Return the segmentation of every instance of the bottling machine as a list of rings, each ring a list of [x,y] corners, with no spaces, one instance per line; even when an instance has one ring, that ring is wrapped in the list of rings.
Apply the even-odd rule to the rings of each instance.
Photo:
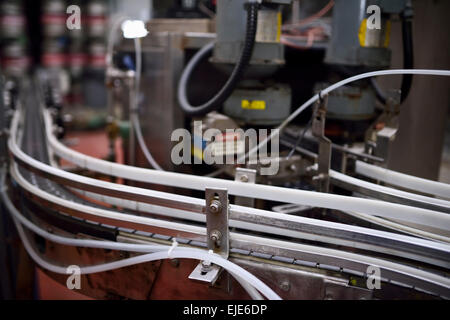
[[[40,68],[27,78],[3,77],[1,86],[0,139],[2,222],[14,225],[25,249],[40,270],[56,281],[90,298],[106,299],[450,299],[450,185],[389,169],[395,141],[402,128],[399,120],[416,76],[438,77],[447,82],[449,70],[415,69],[413,43],[413,5],[411,0],[345,0],[323,1],[259,0],[224,0],[216,1],[192,1],[167,9],[172,19],[152,19],[147,24],[132,22],[131,39],[123,39],[121,27],[132,18],[123,15],[110,17],[104,85],[107,93],[106,124],[108,156],[102,159],[72,148],[66,136],[73,128],[69,127],[63,85],[58,69]],[[391,31],[393,22],[401,22],[403,69],[392,69]],[[388,88],[378,83],[383,76],[401,75],[401,85]],[[81,279],[73,281],[72,270],[78,270]]]

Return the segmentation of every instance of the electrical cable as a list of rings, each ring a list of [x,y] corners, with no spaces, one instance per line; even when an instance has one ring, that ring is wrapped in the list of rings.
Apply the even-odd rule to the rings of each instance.
[[[324,16],[325,15],[333,8],[334,4],[334,0],[330,0],[327,5],[321,9],[321,10],[309,17],[295,23],[282,25],[283,30],[289,30],[296,27],[303,25],[308,24]]]
[[[279,135],[284,128],[307,108],[320,99],[319,95],[323,96],[347,84],[364,79],[379,76],[395,75],[404,74],[444,76],[450,76],[450,70],[413,69],[409,70],[403,69],[394,69],[392,70],[375,71],[361,74],[340,81],[319,92],[319,93],[315,95],[298,108],[286,119],[264,140],[247,153],[240,158],[240,160],[244,160],[266,145],[270,140]]]
[[[402,25],[403,58],[403,69],[414,69],[414,58],[413,39],[412,24],[413,10],[411,1],[407,1],[407,7],[401,15]],[[409,95],[412,86],[413,76],[411,75],[403,75],[402,79],[401,88],[401,96],[400,103],[402,103],[406,100]],[[387,101],[386,95],[380,87],[375,78],[370,78],[371,84],[375,91],[377,99],[384,105],[388,102]]]
[[[282,130],[305,110],[312,105],[322,97],[339,88],[347,84],[364,79],[378,76],[399,75],[407,74],[416,75],[450,76],[450,70],[441,70],[419,69],[394,69],[390,70],[385,70],[369,72],[350,77],[334,84],[316,94],[299,107],[274,130],[272,132],[269,136],[248,152],[240,157],[236,162],[239,163],[256,153],[260,149],[267,145],[272,139],[279,136]],[[226,168],[222,168],[210,174],[213,176],[217,176],[226,171]]]
[[[325,24],[320,25],[317,20],[324,16],[326,14],[333,8],[334,4],[334,0],[331,0],[325,7],[315,14],[309,17],[295,23],[290,24],[286,24],[282,26],[282,31],[287,31],[290,33],[284,33],[281,35],[280,42],[286,46],[291,47],[295,49],[302,50],[310,49],[313,45],[316,40],[320,40],[323,41],[325,37],[330,35],[331,31],[326,32],[326,27],[322,26]],[[306,46],[299,45],[294,41],[303,41],[306,37]],[[299,30],[301,26],[305,26],[306,31],[300,32]]]
[[[244,46],[238,61],[226,83],[216,95],[208,101],[198,106],[193,106],[189,103],[187,95],[187,88],[192,72],[201,61],[212,53],[214,47],[214,43],[210,43],[206,45],[195,54],[193,58],[189,61],[182,74],[179,82],[178,91],[178,101],[181,108],[188,116],[200,116],[219,109],[222,105],[230,96],[241,79],[251,59],[255,42],[258,17],[258,10],[259,4],[255,1],[250,1],[246,4],[247,14],[247,25]]]
[[[287,157],[288,159],[292,157],[292,156],[295,152],[297,148],[301,143],[305,136],[309,128],[312,124],[314,116],[314,111],[310,119],[306,125],[302,132],[299,136],[294,145],[289,153]]]

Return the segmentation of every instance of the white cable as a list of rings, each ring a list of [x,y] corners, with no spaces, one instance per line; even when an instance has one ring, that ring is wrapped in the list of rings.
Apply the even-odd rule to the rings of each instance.
[[[145,157],[152,167],[157,170],[164,170],[156,161],[147,147],[143,137],[139,119],[137,115],[138,107],[141,76],[142,68],[142,50],[139,37],[134,39],[136,67],[135,76],[135,83],[133,93],[133,104],[130,111],[130,120],[134,129],[139,145]],[[107,60],[107,66],[113,66],[113,51],[117,33],[119,28],[124,21],[131,18],[125,16],[120,16],[114,19],[108,36],[107,53],[106,62]]]
[[[119,15],[112,19],[112,23],[110,27],[110,30],[108,34],[107,48],[106,61],[106,65],[108,66],[112,66],[113,62],[113,56],[114,46],[117,38],[116,35],[122,23],[129,18],[126,16]]]
[[[135,244],[121,243],[109,241],[104,241],[85,239],[76,239],[59,236],[48,232],[40,228],[31,222],[18,212],[18,211],[14,206],[7,195],[4,186],[4,175],[3,175],[0,190],[2,199],[13,218],[16,219],[30,230],[50,241],[64,245],[82,247],[97,248],[126,251],[135,252],[153,252],[161,250],[167,250],[168,246],[159,245],[155,246],[153,245]],[[244,279],[235,274],[232,274],[244,289],[245,289],[252,299],[257,300],[262,300],[263,298],[255,288]]]
[[[449,76],[450,76],[450,70],[439,70],[417,69],[395,69],[393,70],[384,70],[365,73],[348,78],[334,84],[315,95],[297,109],[285,120],[272,132],[273,133],[251,150],[240,158],[240,160],[245,159],[252,155],[267,144],[272,139],[280,134],[283,129],[306,109],[322,97],[339,88],[347,84],[364,79],[378,76],[410,74],[419,75]]]
[[[203,227],[199,227],[162,220],[120,213],[84,205],[63,199],[59,198],[32,185],[23,178],[17,169],[17,165],[12,165],[11,170],[11,175],[18,185],[27,191],[58,206],[69,208],[94,216],[121,221],[127,221],[171,230],[175,230],[202,236],[206,235],[206,229]],[[433,264],[443,266],[441,261],[434,259],[430,259],[407,252],[402,252],[391,248],[381,247],[374,244],[367,244],[344,239],[307,233],[275,227],[239,221],[230,220],[230,227],[236,226],[241,229],[257,231],[277,235],[282,234],[289,237],[342,245],[367,250],[386,253]],[[345,225],[329,222],[262,211],[257,212],[262,219],[269,218],[276,218],[299,223],[303,221],[313,226],[318,225],[361,234],[365,229],[360,227]],[[437,244],[426,240],[416,239],[401,235],[387,233],[382,231],[370,230],[372,235],[392,240],[396,240],[409,244],[413,243],[430,248],[436,248],[450,252],[448,245],[442,244]],[[255,209],[247,208],[248,212],[255,212]],[[239,237],[241,234],[233,234],[232,237]],[[97,220],[95,217],[89,219]],[[64,213],[64,208],[60,210]],[[185,219],[189,219],[188,215]]]
[[[397,219],[450,231],[450,215],[434,211],[375,200],[358,198],[271,186],[254,184],[249,184],[233,181],[169,172],[165,172],[126,166],[82,155],[65,147],[70,156],[65,155],[64,158],[83,167],[115,176],[119,176],[133,180],[144,181],[148,183],[154,183],[203,190],[207,187],[214,187],[227,188],[230,194],[303,205],[346,211],[359,212],[389,218]],[[10,137],[8,144],[11,152],[23,161],[34,167],[74,180],[114,190],[118,189],[139,194],[160,194],[172,199],[188,200],[192,198],[170,194],[139,188],[126,186],[84,177],[49,166],[34,159],[22,152]],[[16,116],[13,120],[16,125],[11,127],[11,136],[16,135],[17,123]]]
[[[139,119],[137,115],[138,109],[139,96],[140,88],[140,84],[142,68],[142,53],[140,39],[136,38],[134,39],[136,58],[135,86],[135,95],[133,101],[134,105],[130,111],[130,115],[133,127],[140,147],[145,157],[152,167],[157,170],[164,171],[164,170],[157,162],[149,150],[144,140],[140,123]]]
[[[450,288],[450,279],[415,268],[375,258],[364,256],[357,254],[344,252],[325,248],[299,244],[276,240],[244,235],[240,234],[239,237],[241,241],[256,244],[261,244],[263,243],[268,246],[283,248],[289,250],[293,250],[309,254],[325,256],[330,258],[334,257],[341,260],[346,259],[350,262],[355,262],[374,266],[378,266],[384,269],[393,271],[402,274],[418,278],[448,289]],[[43,260],[35,253],[38,260]],[[204,256],[199,260],[204,260]],[[229,273],[233,273],[230,269]],[[63,273],[66,273],[65,268]]]
[[[154,158],[149,150],[146,145],[142,134],[142,130],[140,126],[140,122],[138,118],[137,114],[133,113],[131,117],[132,124],[135,130],[136,136],[140,147],[143,153],[147,160],[153,168],[160,171],[164,171],[164,170],[157,162]]]
[[[140,202],[129,201],[101,195],[89,192],[82,192],[81,194],[89,198],[106,203],[111,205],[146,213],[149,212],[160,215],[199,222],[205,222],[206,218],[203,214],[199,214],[183,210],[169,208],[152,205]],[[381,218],[365,214],[359,213],[345,212],[345,213],[366,221],[389,228],[389,229],[406,233],[426,239],[438,241],[450,244],[450,238],[413,228]],[[229,227],[234,228],[249,229],[255,231],[264,232],[270,234],[280,234],[279,228],[273,228],[273,229],[263,225],[249,223],[246,226],[242,221],[229,220]],[[303,239],[313,240],[309,234],[302,234]],[[294,234],[290,235],[294,238],[299,235]],[[317,241],[323,241],[326,239],[314,239]],[[337,243],[334,238],[331,243]],[[79,191],[72,190],[77,194]],[[304,221],[309,221],[306,217]],[[286,233],[285,228],[282,233]]]
[[[329,174],[331,178],[350,184],[375,191],[381,193],[388,194],[421,202],[447,208],[450,208],[450,201],[428,197],[391,188],[372,183],[359,179],[349,176],[333,170],[330,170]],[[446,187],[450,188],[450,185],[445,185]],[[371,167],[378,168],[374,166],[368,165]],[[429,180],[421,179],[427,181]]]
[[[3,191],[1,194],[2,199],[11,215],[28,229],[42,237],[48,240],[62,245],[82,247],[95,248],[124,251],[146,253],[162,250],[166,250],[170,246],[156,245],[130,244],[110,241],[105,241],[86,239],[79,239],[64,237],[54,234],[40,228],[20,214],[14,206],[8,196]]]
[[[444,70],[387,70],[383,71],[378,71],[366,73],[349,78],[337,83],[320,92],[321,93],[314,96],[287,118],[278,128],[280,131],[286,127],[288,123],[298,116],[304,110],[318,100],[321,96],[325,95],[338,88],[348,83],[370,77],[383,75],[406,74],[438,75],[439,76],[450,76],[450,71]],[[421,186],[432,186],[435,190],[438,186],[438,191],[433,192],[440,192],[440,195],[444,197],[449,197],[450,193],[450,185],[435,182],[423,179],[415,178],[417,179],[408,179],[408,181],[415,183],[419,189],[415,189],[419,191]],[[274,131],[266,140],[262,142],[248,153],[245,157],[252,154],[267,143],[274,137],[280,133],[278,131]],[[398,174],[394,176],[404,182],[406,178],[405,175]]]
[[[225,269],[233,275],[237,274],[239,280],[246,279],[247,282],[250,283],[267,298],[273,300],[282,300],[276,293],[260,280],[244,269],[216,254],[205,253],[203,250],[185,248],[174,250],[169,258],[167,251],[159,251],[154,253],[146,254],[116,261],[92,266],[80,267],[81,274],[89,274],[103,272],[157,260],[180,258],[178,259],[185,259],[208,260],[217,265]],[[37,264],[46,269],[52,272],[60,274],[67,274],[67,268],[55,265],[41,258],[31,244],[22,227],[18,221],[14,219],[19,235],[28,253]]]
[[[390,270],[394,272],[418,279],[421,279],[438,286],[450,289],[450,279],[418,269],[379,259],[352,253],[314,246],[306,245],[271,239],[240,234],[235,234],[236,240],[242,241],[249,244],[262,245],[270,247],[283,248],[287,250],[293,250],[300,254],[313,255],[317,257],[322,257],[326,259],[336,259],[340,261],[341,267],[345,267],[344,261],[366,265],[378,266],[386,270]]]
[[[2,199],[15,222],[17,227],[19,223],[25,225],[28,229],[50,241],[64,245],[82,247],[97,248],[135,252],[147,253],[150,252],[163,251],[168,249],[169,247],[168,258],[173,260],[172,251],[178,246],[176,245],[169,246],[159,245],[131,244],[108,241],[104,241],[85,239],[77,239],[58,236],[40,228],[31,222],[18,212],[18,211],[13,205],[6,193],[6,191],[2,186],[1,195]],[[258,291],[244,278],[238,274],[230,272],[254,300],[261,300],[262,298]],[[174,243],[178,244],[175,239]]]
[[[375,216],[371,216],[366,214],[347,211],[344,213],[352,216],[372,223],[399,232],[401,232],[420,237],[426,239],[440,242],[450,244],[450,238],[414,228],[398,223],[383,218],[379,218]]]
[[[438,196],[444,198],[450,199],[450,184],[429,180],[405,174],[368,164],[361,161],[356,161],[356,166],[355,170],[358,174],[396,186],[419,192]]]
[[[204,221],[204,216],[183,210],[178,210],[169,208],[165,208],[148,204],[104,196],[96,196],[94,193],[84,192],[86,196],[92,197],[98,200],[130,209],[146,212],[154,212],[161,214],[179,218],[185,218],[196,221]],[[450,242],[449,238],[436,235],[417,229],[409,228],[396,223],[395,226],[391,226],[389,221],[365,214],[361,212],[362,213],[353,213],[353,215],[359,215],[359,218],[365,219],[370,217],[371,222],[378,221],[383,225],[390,224],[387,226],[397,230],[401,227],[402,231],[428,239],[434,239],[443,242]],[[58,143],[56,139],[51,139],[57,144],[56,147],[61,146],[67,153],[64,157],[60,151],[59,155],[69,160],[76,159],[76,152]],[[136,174],[136,177],[141,178],[141,181],[149,181],[143,170],[140,174]],[[82,167],[87,160],[82,162],[78,161]],[[251,225],[253,229],[256,230],[255,225]],[[89,167],[93,170],[98,169],[93,167]],[[263,232],[267,232],[267,230],[259,230]],[[106,171],[109,175],[111,171]],[[394,189],[390,189],[391,190],[398,191]],[[49,119],[45,117],[47,121]],[[110,163],[104,163],[108,165]],[[362,181],[358,179],[357,181]]]

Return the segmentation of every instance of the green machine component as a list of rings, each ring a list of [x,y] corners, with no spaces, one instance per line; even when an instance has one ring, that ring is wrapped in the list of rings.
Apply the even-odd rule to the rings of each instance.
[[[256,125],[276,125],[289,115],[291,104],[291,92],[287,86],[268,81],[278,69],[285,64],[284,55],[284,46],[280,42],[282,22],[281,10],[284,5],[290,4],[292,0],[224,0],[217,2],[216,29],[217,36],[215,43],[205,46],[191,59],[181,77],[178,92],[178,101],[181,108],[185,113],[191,116],[202,116],[212,111],[217,111],[223,107],[224,113],[242,123]],[[199,106],[191,106],[188,100],[186,87],[191,73],[200,60],[208,56],[210,62],[229,76],[228,80],[220,91],[207,102]],[[264,107],[260,106],[264,101]]]
[[[245,75],[245,80],[239,84],[224,104],[223,112],[237,121],[249,125],[276,125],[289,115],[291,106],[291,91],[289,86],[281,84],[266,84],[259,80],[269,77],[285,64],[284,57],[284,46],[280,43],[281,29],[281,5],[290,3],[291,1],[280,1],[262,1],[258,11],[258,20],[254,47],[251,59]],[[246,0],[236,1],[218,1],[217,30],[217,42],[215,46],[212,62],[218,64],[236,63],[244,44],[246,29],[244,5],[245,7]],[[242,17],[236,20],[236,16]]]
[[[325,62],[339,70],[346,70],[345,76],[350,76],[355,72],[359,73],[363,70],[377,70],[389,68],[391,61],[391,51],[389,47],[391,28],[391,16],[400,13],[405,24],[412,14],[411,4],[405,0],[336,0],[333,9],[332,36],[326,53]],[[375,114],[376,102],[380,95],[380,91],[373,79],[343,87],[329,96],[327,118],[333,119],[354,121],[372,119]],[[405,68],[411,68],[411,64],[405,63]]]
[[[268,87],[262,86],[259,89],[254,87],[246,89],[243,85],[235,90],[231,96],[226,102],[224,106],[224,113],[236,120],[238,122],[250,125],[276,125],[282,122],[290,113],[291,101],[291,90],[289,85],[279,84]]]
[[[380,68],[389,67],[391,60],[391,52],[389,48],[390,34],[390,18],[392,14],[400,14],[405,8],[406,4],[406,0],[335,0],[335,4],[333,10],[332,37],[326,55],[325,62],[329,64],[352,66],[363,66],[373,68]],[[370,20],[376,12],[379,7],[379,25],[376,27],[371,25],[374,21]]]

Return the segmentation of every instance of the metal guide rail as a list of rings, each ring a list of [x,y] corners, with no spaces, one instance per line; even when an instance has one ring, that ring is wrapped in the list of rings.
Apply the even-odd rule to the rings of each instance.
[[[158,184],[173,187],[185,188],[204,191],[205,187],[210,186],[226,188],[231,195],[245,196],[249,197],[325,208],[374,215],[390,219],[396,219],[407,222],[411,222],[430,227],[441,229],[445,232],[450,229],[450,216],[443,212],[386,202],[314,192],[254,184],[250,185],[240,182],[169,172],[164,172],[134,167],[113,163],[83,155],[72,150],[59,143],[51,132],[52,125],[49,114],[44,111],[44,120],[46,124],[46,135],[51,149],[56,155],[73,163],[82,168],[108,175],[122,178],[134,181]],[[188,206],[194,206],[198,204],[186,203],[186,198],[174,195],[166,194],[162,200],[167,204],[170,200],[175,207],[180,206],[189,210]],[[114,196],[125,193],[117,191]],[[446,206],[450,206],[450,202],[446,201]],[[126,186],[123,190],[131,190]],[[67,174],[57,174],[62,177]],[[108,195],[109,191],[101,194]],[[97,190],[102,188],[94,186]],[[180,200],[177,204],[176,199]]]
[[[32,201],[64,215],[80,219],[87,223],[116,228],[123,234],[139,234],[169,240],[173,237],[184,240],[186,244],[201,244],[211,240],[211,235],[205,227],[207,209],[211,211],[206,200],[121,185],[88,178],[61,170],[48,164],[47,140],[51,131],[50,114],[44,109],[42,126],[40,108],[31,109],[29,102],[25,112],[17,110],[12,120],[8,146],[11,156],[10,173],[12,178]],[[450,266],[450,248],[448,244],[365,228],[294,216],[239,206],[231,205],[229,211],[229,225],[239,230],[229,234],[230,252],[238,250],[247,254],[262,253],[275,260],[280,257],[288,259],[294,264],[305,262],[314,263],[318,268],[331,269],[346,273],[365,275],[368,266],[374,265],[381,268],[384,281],[391,282],[443,297],[450,297],[450,280],[446,275]],[[410,213],[408,217],[426,225],[450,230],[447,214],[424,209],[395,205],[390,209],[399,209],[401,214]],[[126,210],[119,211],[108,209],[77,197],[77,192],[89,198],[114,201]],[[306,240],[358,249],[355,253],[332,249],[325,245],[321,246],[301,244],[301,240]],[[369,210],[377,212],[386,207],[377,203],[369,202]],[[28,144],[28,156],[19,146],[19,135],[25,138],[23,142]],[[102,163],[86,161],[85,166],[100,169]],[[414,265],[418,262],[426,266],[427,271]],[[272,239],[272,235],[282,236],[282,240]],[[147,213],[155,214],[158,218],[149,218]],[[216,179],[205,181],[215,183]],[[177,218],[169,221],[163,218]],[[203,188],[217,186],[213,184]]]

